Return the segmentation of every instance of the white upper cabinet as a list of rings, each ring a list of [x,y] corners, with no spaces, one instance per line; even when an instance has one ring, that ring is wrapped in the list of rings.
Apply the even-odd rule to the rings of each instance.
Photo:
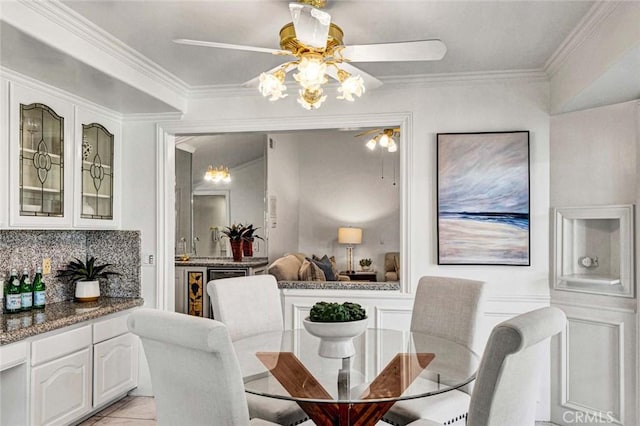
[[[9,167],[10,171],[9,188],[9,218],[11,226],[53,228],[71,226],[71,217],[73,190],[72,170],[73,164],[72,146],[73,140],[73,107],[70,103],[36,90],[11,83],[9,94],[9,144],[10,150]]]
[[[49,89],[41,90],[30,84],[22,84],[11,81],[8,86],[9,156],[9,194],[8,227],[51,229],[78,228],[118,228],[120,221],[120,173],[121,123],[116,115],[91,105],[86,105],[61,93],[59,97]]]

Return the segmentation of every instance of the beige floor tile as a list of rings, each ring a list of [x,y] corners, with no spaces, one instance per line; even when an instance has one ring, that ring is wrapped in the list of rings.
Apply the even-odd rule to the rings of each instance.
[[[156,410],[154,397],[135,397],[130,400],[115,410],[109,413],[107,417],[114,418],[144,419],[151,420],[156,419]]]
[[[109,415],[113,412],[121,408],[126,404],[136,398],[132,396],[125,396],[125,397],[106,407],[94,415],[94,417],[104,417]]]
[[[155,420],[143,419],[127,418],[107,417],[103,417],[98,419],[98,421],[91,426],[101,426],[109,425],[111,426],[116,425],[139,426],[157,426],[157,422]]]

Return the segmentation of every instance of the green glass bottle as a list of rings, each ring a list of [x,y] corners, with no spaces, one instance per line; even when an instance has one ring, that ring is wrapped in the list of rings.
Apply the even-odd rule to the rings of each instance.
[[[17,270],[12,268],[11,275],[9,281],[6,286],[5,301],[5,311],[8,313],[20,312],[21,308],[20,282],[17,276]]]
[[[33,283],[33,309],[44,309],[46,304],[46,293],[45,291],[46,287],[44,282],[42,279],[42,271],[41,267],[36,268],[36,272]]]
[[[25,267],[20,283],[21,311],[27,311],[32,309],[33,301],[33,289],[31,281],[29,277],[28,271]]]

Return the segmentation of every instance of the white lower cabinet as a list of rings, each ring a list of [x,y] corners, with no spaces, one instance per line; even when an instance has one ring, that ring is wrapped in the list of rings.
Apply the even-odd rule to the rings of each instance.
[[[94,345],[93,358],[93,406],[97,407],[128,391],[137,385],[138,369],[138,338],[130,333],[128,333]]]
[[[31,416],[32,424],[39,425],[65,425],[85,415],[92,409],[92,398],[91,389],[92,377],[91,346],[87,348],[47,363],[32,368],[31,375]]]
[[[30,369],[29,424],[34,426],[74,424],[124,395],[137,386],[138,374],[138,351],[139,339],[128,331],[126,324],[128,313],[122,313],[107,317],[89,321],[78,327],[69,327],[39,338],[33,338],[30,343],[30,366],[25,361],[22,365]],[[13,369],[8,369],[14,364],[9,364],[3,374],[3,381]],[[9,350],[3,350],[2,355],[8,354]],[[3,414],[1,418],[12,418]]]

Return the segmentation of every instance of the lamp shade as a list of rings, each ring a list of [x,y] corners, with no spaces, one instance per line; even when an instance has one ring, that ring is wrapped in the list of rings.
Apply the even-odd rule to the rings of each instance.
[[[338,243],[343,244],[361,244],[362,240],[362,229],[358,228],[346,227],[342,227],[338,229]]]

